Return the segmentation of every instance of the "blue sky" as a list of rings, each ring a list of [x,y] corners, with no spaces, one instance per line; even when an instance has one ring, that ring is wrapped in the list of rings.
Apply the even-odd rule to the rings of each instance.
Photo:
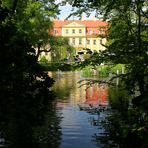
[[[72,7],[68,4],[65,6],[59,6],[59,8],[61,11],[60,10],[60,15],[58,16],[61,20],[61,18],[65,18],[68,17],[68,16],[71,12]],[[60,3],[62,0],[56,0],[56,4]]]
[[[68,17],[68,16],[71,12],[72,7],[69,5],[65,5],[67,6],[60,6],[60,11],[61,9],[60,14],[60,16],[58,17],[63,18],[61,17],[65,18]]]
[[[59,18],[61,19],[65,19],[67,16],[68,18],[68,16],[71,12],[72,6],[68,4],[65,6],[61,6],[59,7],[61,11],[60,12]],[[94,15],[93,14],[89,16],[91,17],[87,18],[86,17],[85,13],[84,15],[83,13],[83,18],[85,19],[90,19],[94,18]],[[57,0],[57,3],[61,2],[61,0]],[[76,17],[75,16],[74,19],[79,19]],[[69,18],[69,19],[73,19],[73,18]]]

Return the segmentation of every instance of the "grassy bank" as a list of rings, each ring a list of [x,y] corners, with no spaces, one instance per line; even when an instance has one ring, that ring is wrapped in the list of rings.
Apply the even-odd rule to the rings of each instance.
[[[86,67],[82,69],[82,76],[87,77],[91,77],[95,75],[95,76],[100,77],[108,77],[110,73],[115,74],[115,73],[119,73],[119,74],[124,72],[125,66],[122,64],[119,64],[115,65],[101,65],[97,67],[90,66],[86,66]]]

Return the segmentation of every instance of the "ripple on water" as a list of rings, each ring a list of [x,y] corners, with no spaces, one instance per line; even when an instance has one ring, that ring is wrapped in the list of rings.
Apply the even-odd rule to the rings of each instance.
[[[66,108],[63,109],[62,112],[64,116],[64,117],[61,123],[62,131],[62,141],[61,148],[96,148],[95,144],[92,141],[92,137],[94,134],[98,129],[98,127],[96,127],[92,126],[89,122],[89,118],[92,116],[89,114],[88,113],[73,109],[72,108],[70,109],[66,107]],[[92,117],[94,117],[93,115]]]

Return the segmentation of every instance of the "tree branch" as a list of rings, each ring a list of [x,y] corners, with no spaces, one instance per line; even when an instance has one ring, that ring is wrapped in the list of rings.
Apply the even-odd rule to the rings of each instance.
[[[37,52],[37,56],[36,54],[37,60],[42,52],[43,52],[47,53],[51,51],[51,48],[47,50],[43,49],[42,48],[41,50],[39,45]]]
[[[104,47],[108,48],[109,47],[102,43],[102,40],[101,40],[100,39],[100,44]]]
[[[148,15],[146,15],[146,13],[141,9],[142,14],[148,19]]]

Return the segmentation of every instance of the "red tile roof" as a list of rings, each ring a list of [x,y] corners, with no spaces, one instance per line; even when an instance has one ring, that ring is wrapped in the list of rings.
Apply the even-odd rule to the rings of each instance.
[[[63,27],[63,26],[68,24],[72,22],[76,22],[76,23],[85,25],[87,28],[95,28],[99,26],[107,26],[108,24],[108,23],[103,21],[97,20],[83,20],[85,21],[79,20],[62,20],[64,21],[60,20],[54,20],[53,23],[53,27],[55,28],[59,28]]]
[[[97,20],[84,20],[83,22],[86,26],[87,27],[92,28],[95,27],[93,28],[100,26],[107,26],[108,24],[108,23],[103,21]]]

